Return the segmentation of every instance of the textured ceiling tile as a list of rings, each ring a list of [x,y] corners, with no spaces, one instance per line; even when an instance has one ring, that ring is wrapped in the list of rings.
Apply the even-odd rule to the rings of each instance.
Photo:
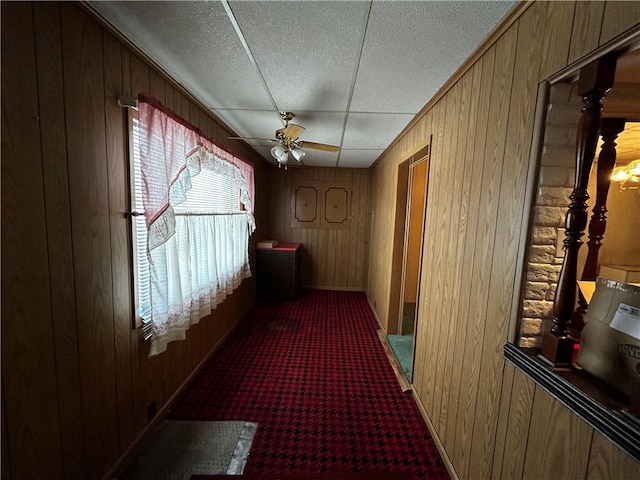
[[[352,111],[417,113],[459,67],[511,7],[515,2],[478,1],[462,2],[439,2],[435,1],[413,2],[383,2],[373,2],[363,52],[352,103]]]
[[[305,131],[300,136],[300,140],[321,143],[325,143],[333,145],[340,146],[341,139],[344,120],[344,113],[341,112],[337,113],[314,111],[302,111],[298,112],[294,112],[296,116],[291,122],[304,127]]]
[[[367,2],[299,1],[239,2],[230,2],[233,12],[261,71],[279,108],[283,110],[308,110],[345,111],[358,57],[367,6]]]
[[[307,155],[304,157],[303,162],[305,166],[316,167],[335,167],[337,162],[338,157],[338,153],[333,153],[325,152],[314,150],[306,149]],[[290,160],[289,163],[296,163]]]
[[[220,107],[270,109],[272,105],[255,68],[246,55],[221,3],[217,2],[92,2],[92,6],[137,46],[183,85],[208,107]]]
[[[213,109],[214,114],[223,119],[239,136],[265,138],[274,138],[276,129],[282,128],[283,123],[278,114],[272,110],[235,110]]]
[[[390,114],[352,113],[349,116],[343,142],[343,148],[372,149],[385,149],[407,124],[413,119],[414,115],[410,114]]]
[[[369,168],[374,163],[384,150],[361,150],[341,149],[338,166],[346,168]]]
[[[299,139],[342,146],[340,166],[366,163],[364,150],[382,151],[389,144],[479,43],[514,2],[491,2],[319,1],[231,1],[229,5],[257,63],[257,68],[245,51],[221,2],[90,2],[94,8],[240,136],[270,138],[281,124],[277,109],[296,112],[295,123],[306,128]],[[315,165],[334,166],[339,155],[309,150],[307,161]],[[268,161],[272,161],[269,141],[249,141]],[[369,5],[371,9],[359,71],[355,77]],[[349,95],[355,78],[356,83],[346,129],[343,134]],[[278,105],[273,105],[264,82]],[[349,149],[361,149],[360,155]]]

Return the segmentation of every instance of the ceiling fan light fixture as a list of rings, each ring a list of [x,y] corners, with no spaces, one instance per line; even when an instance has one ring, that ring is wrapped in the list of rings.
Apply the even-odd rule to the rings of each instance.
[[[307,153],[298,148],[294,148],[290,151],[293,156],[297,161],[301,161]]]
[[[284,161],[286,162],[287,157],[288,157],[286,149],[281,145],[275,145],[271,150],[271,154],[273,158],[282,163],[282,160],[284,156]]]
[[[633,175],[636,176],[640,176],[640,159],[636,159],[629,163],[628,167],[627,167],[629,172]]]

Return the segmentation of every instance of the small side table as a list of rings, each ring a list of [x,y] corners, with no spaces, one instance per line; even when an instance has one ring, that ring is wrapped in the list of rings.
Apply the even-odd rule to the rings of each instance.
[[[299,291],[300,279],[300,267],[301,243],[282,243],[272,248],[256,248],[256,270],[257,298],[262,301],[269,302],[276,302],[289,300],[295,297]]]

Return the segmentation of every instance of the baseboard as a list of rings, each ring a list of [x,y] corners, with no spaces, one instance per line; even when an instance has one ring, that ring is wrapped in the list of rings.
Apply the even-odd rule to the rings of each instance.
[[[368,296],[367,297],[367,301],[370,307],[372,313],[378,324],[380,330],[384,331],[386,335],[386,330],[383,326]]]
[[[428,429],[430,434],[433,439],[438,451],[449,474],[452,480],[460,480],[438,434],[431,420],[415,390],[412,390],[413,396],[416,403]]]
[[[183,392],[211,357],[220,347],[232,332],[238,327],[241,322],[243,317],[241,317],[236,323],[214,346],[211,350],[193,370],[178,388],[158,411],[154,418],[147,424],[130,445],[102,478],[102,480],[117,480],[118,476],[122,471],[134,457],[147,434],[163,419],[170,408]]]

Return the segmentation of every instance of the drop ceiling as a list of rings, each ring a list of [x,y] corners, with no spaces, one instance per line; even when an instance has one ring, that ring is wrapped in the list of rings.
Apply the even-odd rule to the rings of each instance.
[[[447,80],[482,42],[516,2],[508,1],[216,1],[88,2],[89,6],[163,69],[240,136],[270,139],[283,124],[278,111],[295,112],[294,122],[306,128],[299,140],[341,146],[337,153],[307,149],[303,162],[307,166],[368,168]],[[249,139],[249,144],[269,162],[276,163],[269,153],[273,142]]]

